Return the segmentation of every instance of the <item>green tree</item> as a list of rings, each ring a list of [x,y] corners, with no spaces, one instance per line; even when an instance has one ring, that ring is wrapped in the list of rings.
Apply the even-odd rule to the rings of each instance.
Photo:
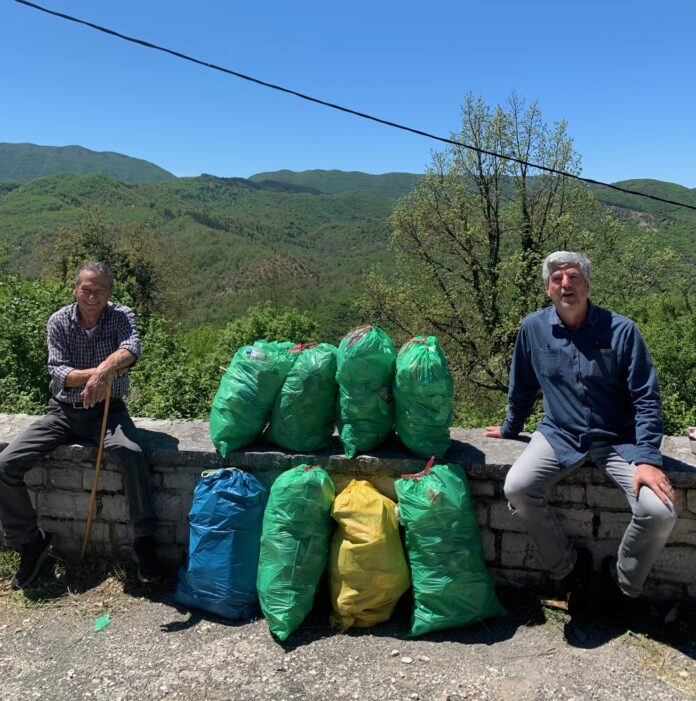
[[[48,390],[49,378],[47,364],[46,325],[50,315],[68,301],[65,289],[59,284],[45,283],[39,280],[24,280],[16,276],[0,275],[0,359],[0,411],[10,413],[41,413],[49,396]]]
[[[560,249],[581,250],[604,261],[618,250],[621,227],[594,199],[586,187],[579,181],[485,153],[499,153],[565,172],[579,173],[579,160],[563,122],[547,125],[536,103],[527,105],[514,94],[505,106],[489,107],[481,100],[469,95],[463,104],[461,130],[452,137],[482,150],[475,151],[454,145],[435,154],[424,178],[413,192],[399,201],[391,217],[392,235],[391,244],[396,260],[396,273],[387,275],[376,269],[368,277],[369,295],[362,302],[362,313],[403,336],[434,332],[444,345],[457,382],[459,397],[467,396],[467,420],[479,423],[499,417],[504,404],[512,348],[522,316],[546,304],[539,267],[547,252]]]
[[[208,418],[212,401],[221,377],[236,350],[259,339],[304,342],[313,340],[316,329],[316,323],[301,312],[291,309],[278,314],[268,306],[251,308],[245,315],[231,322],[222,330],[206,327],[185,333],[172,333],[166,320],[156,315],[150,319],[144,336],[141,359],[131,371],[131,392],[129,406],[133,414],[160,418]]]
[[[167,246],[161,235],[153,228],[140,222],[128,222],[119,226],[107,219],[102,209],[96,205],[81,209],[77,226],[61,228],[55,236],[45,241],[43,246],[44,274],[50,279],[57,279],[70,288],[76,270],[86,262],[97,260],[107,263],[113,269],[116,284],[115,299],[133,307],[144,327],[152,314],[167,312],[175,316],[180,307],[181,300],[176,288],[182,265],[181,258],[177,247]]]
[[[424,179],[412,193],[399,201],[392,216],[392,246],[397,259],[397,273],[392,282],[373,274],[371,281],[375,312],[408,335],[420,329],[437,332],[449,348],[455,367],[476,387],[504,392],[507,384],[506,370],[509,353],[521,317],[544,303],[539,278],[539,264],[548,250],[580,242],[585,249],[597,239],[612,244],[615,234],[608,219],[602,216],[586,189],[567,178],[546,172],[533,173],[528,166],[453,145],[442,153],[436,153]],[[578,172],[578,161],[564,123],[546,126],[536,103],[528,106],[513,95],[506,107],[490,108],[480,100],[468,95],[462,109],[462,127],[453,138],[490,152],[502,153],[564,171]]]

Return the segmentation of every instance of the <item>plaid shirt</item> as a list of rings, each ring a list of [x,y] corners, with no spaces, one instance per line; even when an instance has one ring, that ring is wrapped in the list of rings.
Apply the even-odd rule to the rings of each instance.
[[[48,322],[48,369],[51,379],[49,387],[52,395],[59,401],[71,403],[82,403],[81,387],[66,388],[64,384],[66,378],[72,370],[95,368],[119,348],[123,348],[131,352],[136,358],[140,357],[140,341],[133,312],[128,307],[108,302],[91,336],[79,324],[76,303],[65,306],[51,316]],[[118,377],[114,377],[111,392],[111,399],[123,398],[127,393],[129,386],[128,373]]]

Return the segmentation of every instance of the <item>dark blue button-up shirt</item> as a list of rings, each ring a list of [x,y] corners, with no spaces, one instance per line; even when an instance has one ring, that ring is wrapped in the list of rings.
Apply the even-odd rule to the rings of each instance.
[[[634,322],[590,303],[586,322],[575,330],[565,327],[553,306],[528,315],[523,321],[516,342],[511,366],[507,416],[501,428],[502,437],[514,437],[520,432],[532,409],[538,390],[542,391],[545,416],[538,427],[550,443],[560,464],[567,467],[585,458],[593,441],[608,441],[626,461],[662,466],[662,458],[659,450],[663,430],[661,405],[655,370],[644,342]]]

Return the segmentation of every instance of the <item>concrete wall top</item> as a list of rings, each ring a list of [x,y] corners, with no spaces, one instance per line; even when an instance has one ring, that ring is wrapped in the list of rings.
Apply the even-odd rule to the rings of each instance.
[[[427,460],[408,452],[396,437],[369,454],[363,454],[351,459],[346,458],[336,435],[330,450],[305,455],[284,451],[267,443],[259,442],[231,454],[225,460],[216,452],[209,435],[208,421],[134,418],[141,435],[142,445],[152,463],[179,472],[199,472],[206,469],[236,465],[252,471],[285,469],[304,463],[318,464],[332,471],[348,471],[366,476],[377,471],[393,476],[421,470]],[[481,478],[502,478],[526,445],[529,436],[522,436],[517,440],[500,440],[484,438],[482,429],[451,428],[452,445],[443,461],[462,464],[471,476]],[[692,451],[693,442],[686,437],[666,437],[663,441],[664,466],[675,486],[696,487],[696,456]],[[0,450],[37,417],[20,414],[0,414]],[[56,456],[77,461],[96,459],[96,445],[69,445],[56,449]],[[602,483],[608,479],[602,471],[591,468],[577,471],[569,480],[587,483]]]

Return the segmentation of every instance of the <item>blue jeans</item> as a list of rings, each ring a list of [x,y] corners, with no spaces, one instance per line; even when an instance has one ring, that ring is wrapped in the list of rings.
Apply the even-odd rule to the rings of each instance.
[[[547,502],[548,492],[555,484],[581,466],[585,459],[567,468],[559,466],[553,450],[543,434],[537,431],[533,433],[529,444],[510,469],[505,482],[504,491],[512,511],[523,520],[542,562],[549,570],[552,577],[559,579],[569,574],[575,563],[576,551],[563,530],[558,516]],[[677,517],[673,504],[666,506],[649,487],[642,486],[637,500],[633,494],[633,481],[636,465],[627,463],[606,441],[592,444],[588,457],[599,467],[603,469],[624,492],[633,515],[619,547],[617,569],[619,586],[626,595],[636,597],[640,595],[649,572],[669,537]]]

